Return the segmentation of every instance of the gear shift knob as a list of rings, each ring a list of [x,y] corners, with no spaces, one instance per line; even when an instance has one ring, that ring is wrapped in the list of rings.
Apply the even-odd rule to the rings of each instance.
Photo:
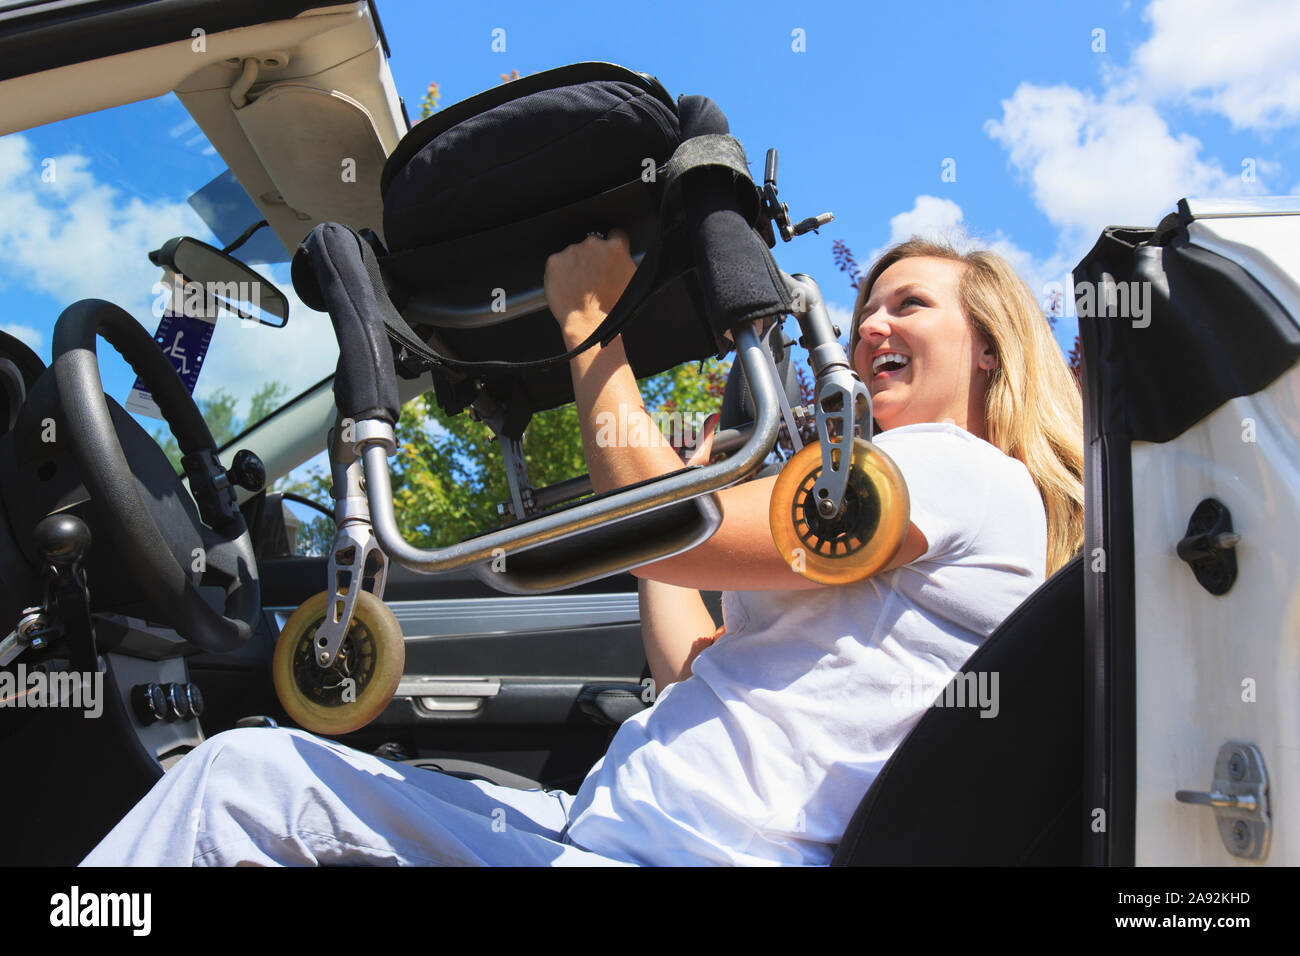
[[[38,523],[34,530],[34,544],[48,562],[60,568],[73,568],[85,555],[91,547],[91,533],[85,522],[73,514],[61,513],[47,516]]]

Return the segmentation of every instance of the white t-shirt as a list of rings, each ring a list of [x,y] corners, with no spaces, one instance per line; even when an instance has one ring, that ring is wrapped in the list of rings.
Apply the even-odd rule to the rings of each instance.
[[[652,706],[625,721],[577,793],[563,839],[580,847],[644,865],[828,864],[858,804],[886,760],[981,642],[1045,579],[1046,519],[1040,495],[1023,464],[952,423],[924,423],[884,431],[873,439],[899,466],[909,489],[911,520],[925,536],[929,549],[913,563],[853,584],[805,590],[723,592],[725,634],[695,659],[690,677],[667,687]],[[996,696],[972,694],[966,705],[993,710]]]

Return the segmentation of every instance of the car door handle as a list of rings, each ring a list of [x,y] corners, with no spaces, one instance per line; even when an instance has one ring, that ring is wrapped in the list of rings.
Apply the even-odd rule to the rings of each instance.
[[[459,678],[407,677],[399,682],[395,697],[410,697],[416,699],[420,707],[428,711],[445,712],[458,712],[471,711],[481,708],[484,699],[496,696],[500,692],[501,680],[493,678]]]
[[[594,721],[603,725],[617,727],[627,719],[645,708],[650,702],[644,696],[646,688],[641,683],[623,682],[606,682],[584,685],[579,694],[577,702],[580,710]]]

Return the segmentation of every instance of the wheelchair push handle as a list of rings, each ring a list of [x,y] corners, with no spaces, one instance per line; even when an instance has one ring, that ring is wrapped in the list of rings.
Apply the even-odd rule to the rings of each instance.
[[[396,375],[385,316],[396,317],[396,310],[386,294],[374,252],[365,240],[344,225],[328,222],[316,226],[302,244],[302,252],[310,266],[310,277],[304,275],[302,263],[296,263],[295,285],[307,278],[315,282],[309,293],[329,314],[339,343],[339,356],[334,386],[336,406],[344,422],[361,423],[372,419],[394,426],[400,413]]]

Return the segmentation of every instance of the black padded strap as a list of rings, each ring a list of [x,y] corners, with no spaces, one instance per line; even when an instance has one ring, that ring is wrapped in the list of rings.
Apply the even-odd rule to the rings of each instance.
[[[679,102],[679,113],[684,141],[669,163],[669,172],[681,153],[681,168],[667,185],[680,188],[687,217],[692,252],[710,323],[719,335],[749,321],[788,313],[794,305],[769,249],[753,229],[763,216],[760,196],[749,175],[747,162],[739,142],[729,136],[727,120],[715,102],[704,96],[682,96]]]
[[[313,272],[319,293],[335,327],[340,349],[334,389],[339,414],[354,421],[377,419],[395,424],[400,413],[392,349],[387,337],[398,323],[414,339],[414,334],[397,313],[384,288],[373,251],[352,229],[337,223],[322,223],[314,228],[302,244]]]
[[[725,179],[716,177],[728,195],[750,224],[756,222],[761,211],[761,204],[758,192],[753,187],[742,145],[729,134],[710,133],[697,136],[682,142],[666,164],[662,177],[666,200],[681,187],[687,177],[692,177],[707,169],[729,172],[732,179],[748,180],[750,188],[727,188]]]

